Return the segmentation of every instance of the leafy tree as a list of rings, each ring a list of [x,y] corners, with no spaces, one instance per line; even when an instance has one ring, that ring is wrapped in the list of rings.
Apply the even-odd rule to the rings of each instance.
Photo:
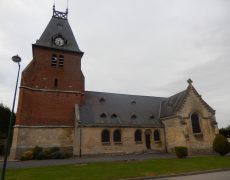
[[[219,129],[219,133],[226,137],[226,138],[230,138],[230,124],[228,127]]]
[[[0,104],[0,139],[2,139],[3,137],[3,139],[7,137],[8,130],[9,126],[9,122],[11,113],[11,111],[8,107],[4,106],[1,102]],[[15,120],[16,116],[15,113],[13,113],[12,126],[11,128],[13,128],[14,123],[15,125]]]

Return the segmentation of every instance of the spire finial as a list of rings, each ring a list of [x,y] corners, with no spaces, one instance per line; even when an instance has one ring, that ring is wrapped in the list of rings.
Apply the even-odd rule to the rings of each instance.
[[[55,0],[54,0],[53,5],[53,15],[54,17],[55,9]]]
[[[69,1],[67,0],[67,5],[66,14],[68,18],[68,5]]]
[[[190,86],[193,82],[190,78],[187,80],[187,81]]]
[[[53,17],[62,19],[66,19],[67,21],[68,17],[68,5],[66,11],[66,12],[57,11],[55,8],[55,2],[54,0],[53,11]]]

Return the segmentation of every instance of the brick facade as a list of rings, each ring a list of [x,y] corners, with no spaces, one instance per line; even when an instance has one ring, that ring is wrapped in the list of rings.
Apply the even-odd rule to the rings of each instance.
[[[22,74],[22,76],[17,114],[16,125],[73,125],[74,121],[74,105],[77,104],[81,105],[84,100],[84,77],[81,70],[81,60],[82,54],[75,53],[44,48],[33,46],[33,59],[29,65],[25,69]],[[64,67],[51,67],[52,55],[56,55],[58,58],[61,54],[64,58]],[[55,78],[57,80],[57,84],[55,88]]]

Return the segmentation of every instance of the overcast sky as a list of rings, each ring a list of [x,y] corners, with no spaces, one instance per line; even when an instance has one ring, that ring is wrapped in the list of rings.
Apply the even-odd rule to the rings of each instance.
[[[219,127],[224,127],[230,124],[230,0],[95,0],[69,0],[69,21],[80,49],[85,52],[82,61],[82,68],[86,82],[86,90],[129,94],[168,97],[187,88],[187,79],[191,77],[194,86],[208,104],[216,110],[216,115]],[[32,60],[32,45],[41,35],[48,23],[52,15],[53,0],[0,0],[0,84],[0,101],[11,108],[17,72],[17,65],[11,62],[11,57],[17,53],[23,58],[22,69]],[[56,0],[56,9],[62,11],[66,10],[66,0]]]

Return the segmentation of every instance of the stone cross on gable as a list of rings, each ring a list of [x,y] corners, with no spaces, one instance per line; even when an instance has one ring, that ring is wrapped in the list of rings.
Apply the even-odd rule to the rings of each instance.
[[[190,78],[187,80],[187,81],[190,86],[193,82]]]

